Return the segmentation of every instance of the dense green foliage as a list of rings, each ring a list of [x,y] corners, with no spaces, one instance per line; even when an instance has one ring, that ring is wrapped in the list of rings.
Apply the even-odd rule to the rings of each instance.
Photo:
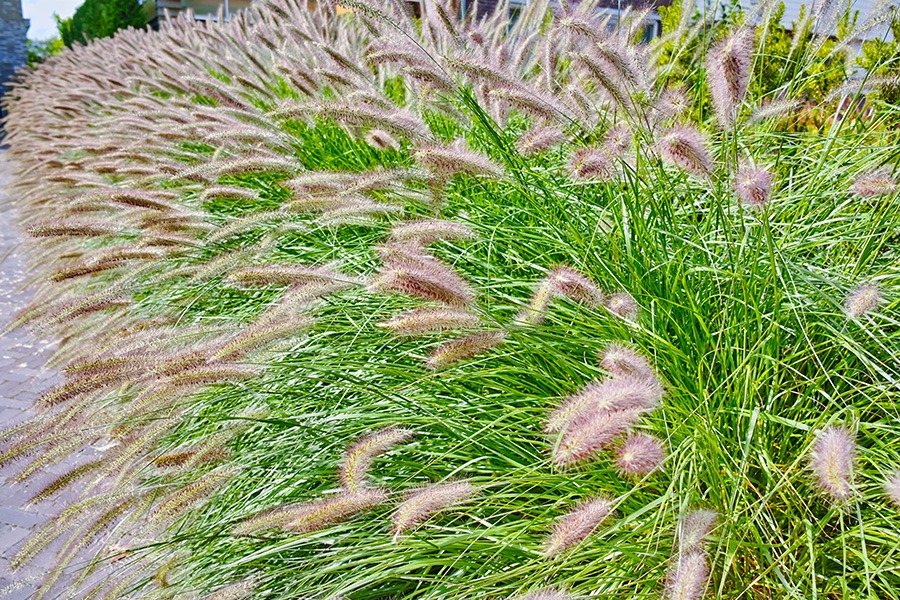
[[[55,36],[45,40],[27,40],[27,64],[32,67],[61,52],[65,46],[60,37]]]
[[[120,30],[128,27],[141,28],[147,25],[146,17],[139,0],[85,0],[70,19],[59,20],[59,29],[62,40],[67,47],[71,47],[76,43],[84,43],[89,40],[108,37]]]
[[[66,382],[43,398],[44,417],[3,435],[5,460],[27,455],[23,478],[90,444],[108,449],[86,467],[42,483],[41,500],[70,485],[81,490],[84,502],[37,533],[15,564],[61,536],[58,565],[41,590],[47,596],[89,540],[103,540],[81,582],[98,597],[443,600],[502,599],[554,588],[571,599],[830,598],[900,600],[900,214],[896,179],[900,107],[880,102],[865,114],[840,110],[832,93],[858,94],[863,83],[844,80],[842,43],[806,32],[796,45],[770,24],[747,31],[740,13],[710,31],[670,9],[670,34],[650,47],[626,42],[642,29],[607,33],[591,2],[552,14],[537,1],[511,25],[502,13],[485,22],[457,22],[444,2],[428,3],[422,21],[409,20],[392,2],[341,1],[351,14],[297,0],[269,0],[222,27],[178,21],[163,32],[130,32],[52,57],[12,94],[10,140],[22,216],[36,238],[44,285],[23,320],[61,336]],[[611,509],[560,552],[549,541],[579,503],[600,499]],[[622,468],[621,450],[635,435],[651,435],[662,445],[662,463],[637,475]],[[601,396],[557,430],[549,426],[556,409],[607,382],[634,384],[623,397]],[[408,504],[436,492],[435,483],[471,491],[424,514],[418,528],[397,526]],[[461,325],[398,333],[395,320],[422,310],[462,313]],[[385,430],[403,436],[366,457],[363,482],[347,475],[367,435]],[[572,464],[559,460],[564,453],[622,414],[629,420]],[[608,360],[622,346],[645,360],[640,376]],[[815,99],[822,123],[797,131],[798,107]],[[632,415],[615,402],[645,401],[658,383],[666,393]],[[434,237],[403,238],[423,221]],[[682,588],[685,564],[701,565]],[[536,132],[555,140],[534,151]],[[714,514],[692,533],[691,520]],[[848,444],[828,446],[831,432]]]
[[[879,98],[888,103],[895,105],[900,104],[900,80],[897,80],[897,74],[900,70],[900,17],[895,16],[889,25],[893,36],[893,41],[886,41],[882,39],[875,39],[863,43],[861,56],[857,58],[858,64],[872,77],[893,77],[894,81],[886,85],[881,85],[877,91],[873,94],[871,98]]]

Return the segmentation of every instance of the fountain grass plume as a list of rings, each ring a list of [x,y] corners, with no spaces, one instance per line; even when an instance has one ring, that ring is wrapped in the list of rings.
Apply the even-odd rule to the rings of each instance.
[[[816,487],[825,495],[836,501],[847,501],[854,492],[853,479],[856,456],[856,443],[854,434],[847,427],[839,425],[830,425],[818,432],[809,457],[809,464],[813,474]]]
[[[469,227],[452,221],[433,219],[425,219],[399,224],[391,229],[390,237],[393,242],[415,242],[422,245],[427,245],[440,240],[449,240],[453,241],[470,239],[474,237],[474,233]]]
[[[489,331],[460,338],[443,343],[431,352],[425,363],[425,367],[432,370],[441,370],[449,367],[459,362],[473,358],[499,346],[506,340],[506,331]]]
[[[620,474],[626,477],[641,477],[649,474],[657,470],[665,459],[665,450],[661,441],[654,436],[643,434],[634,434],[628,436],[616,449],[614,463]]]
[[[770,170],[761,167],[743,166],[736,172],[734,180],[734,191],[739,199],[748,206],[759,209],[765,207],[768,203],[772,188],[773,176]]]
[[[427,333],[471,329],[477,326],[480,322],[479,316],[463,310],[444,308],[435,309],[425,308],[415,310],[396,316],[389,320],[377,324],[376,326],[386,329],[397,335],[406,336],[413,336],[422,335]]]
[[[641,409],[623,409],[619,410],[594,410],[581,415],[566,426],[562,431],[556,444],[553,449],[552,460],[557,467],[567,467],[589,460],[636,424],[645,411]]]
[[[399,259],[390,261],[370,285],[370,290],[382,292],[395,292],[438,302],[453,307],[462,308],[470,305],[474,300],[474,293],[469,284],[450,267],[436,260],[407,260]]]
[[[566,134],[558,127],[549,125],[537,127],[523,134],[517,142],[517,148],[520,153],[524,155],[531,155],[540,153],[562,144],[567,140]]]
[[[608,180],[613,178],[616,172],[612,157],[605,148],[578,148],[572,154],[569,161],[569,172],[574,179],[582,181]]]
[[[656,379],[630,375],[623,375],[589,383],[579,392],[568,399],[550,414],[544,427],[545,432],[556,432],[594,413],[613,410],[638,410],[649,411],[656,407],[662,397],[663,391]]]
[[[458,174],[465,174],[473,176],[482,175],[497,177],[502,176],[503,172],[502,168],[495,164],[488,157],[467,148],[465,140],[458,139],[448,145],[422,145],[413,152],[413,156],[419,165],[428,170],[441,176],[448,177]]]
[[[703,136],[696,128],[688,125],[678,125],[660,134],[655,146],[664,161],[687,171],[700,178],[709,178],[712,174],[714,165]]]
[[[742,27],[709,49],[706,63],[708,80],[716,116],[723,128],[729,128],[733,126],[738,108],[746,94],[750,77],[752,56],[754,45],[754,30],[749,27]]]
[[[342,491],[335,495],[299,504],[269,509],[247,519],[231,528],[231,534],[235,536],[245,536],[268,530],[279,529],[302,533],[307,533],[323,529],[385,502],[387,498],[386,490],[365,488],[356,492]]]
[[[342,485],[348,492],[355,493],[367,487],[366,477],[373,461],[377,457],[411,438],[415,434],[410,430],[398,427],[388,427],[365,436],[359,439],[349,446],[345,452],[339,471],[339,478]]]
[[[559,518],[552,531],[545,542],[543,553],[545,557],[552,557],[561,553],[584,541],[609,514],[612,510],[612,503],[607,499],[602,497],[584,501],[580,503],[567,513]]]
[[[557,293],[561,295],[591,307],[599,306],[606,297],[593,281],[578,271],[569,267],[562,266],[554,269],[548,277],[552,280]]]
[[[683,514],[679,521],[678,528],[678,537],[679,553],[686,554],[703,550],[707,542],[707,537],[714,527],[718,518],[718,513],[713,509],[692,509]]]
[[[431,484],[408,493],[405,500],[397,507],[391,518],[392,524],[392,532],[395,537],[407,533],[419,527],[436,514],[453,506],[464,502],[476,494],[476,488],[466,480],[450,482]]]
[[[653,382],[657,385],[661,385],[655,372],[648,359],[630,347],[618,342],[613,342],[607,346],[600,356],[600,365],[613,376],[631,376],[645,379]]]
[[[708,559],[704,553],[699,551],[694,551],[684,554],[680,554],[673,558],[673,562],[667,574],[664,596],[666,600],[700,600],[703,596],[708,581],[709,573]]]
[[[844,305],[844,311],[848,318],[856,319],[874,312],[884,301],[883,294],[880,288],[874,284],[870,283],[861,284],[847,295]]]
[[[888,499],[894,504],[896,508],[900,508],[900,470],[897,470],[887,478],[884,484],[884,489]]]
[[[516,596],[510,600],[569,600],[570,596],[566,593],[562,591],[550,588],[546,588],[533,591],[521,596]]]
[[[628,292],[618,292],[609,296],[606,300],[605,304],[608,310],[618,317],[628,321],[635,321],[639,314],[639,307],[635,299]]]
[[[859,197],[865,198],[889,195],[900,189],[894,176],[887,171],[878,171],[876,172],[863,174],[856,179],[850,187],[850,191],[855,195]]]

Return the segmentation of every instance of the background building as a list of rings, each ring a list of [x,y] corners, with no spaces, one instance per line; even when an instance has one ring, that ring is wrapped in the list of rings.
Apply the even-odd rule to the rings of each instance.
[[[5,90],[5,85],[19,67],[25,65],[27,57],[26,39],[29,21],[23,18],[21,0],[0,0],[0,81],[3,87],[0,91],[0,96]]]
[[[198,19],[214,19],[221,8],[229,13],[235,12],[250,6],[253,0],[148,0],[144,5],[147,12],[149,25],[155,29],[159,27],[160,22],[164,21],[167,10],[173,16],[190,9]]]

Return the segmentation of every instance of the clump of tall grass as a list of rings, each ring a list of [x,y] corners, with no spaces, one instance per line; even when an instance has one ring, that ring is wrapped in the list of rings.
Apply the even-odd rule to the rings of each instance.
[[[746,15],[726,34],[716,36],[686,8],[681,26],[650,46],[635,43],[646,15],[627,14],[614,31],[595,2],[529,2],[512,21],[507,6],[460,16],[446,0],[423,1],[421,19],[396,0],[324,2],[264,0],[226,24],[175,19],[158,32],[129,31],[65,52],[23,76],[6,98],[15,205],[35,248],[36,300],[17,320],[58,337],[65,381],[41,399],[37,418],[1,433],[0,463],[21,461],[21,478],[37,479],[36,502],[75,489],[80,499],[31,537],[12,563],[21,567],[41,552],[58,552],[39,597],[62,591],[93,597],[427,598],[898,597],[900,464],[898,284],[897,107],[874,102],[868,111],[844,112],[842,98],[859,96],[878,82],[843,81],[817,109],[834,115],[819,132],[795,133],[797,81],[816,75],[805,57],[821,37],[799,40],[785,84],[769,95],[753,83],[766,68],[768,10]],[[44,480],[45,469],[90,445],[103,453]],[[696,76],[685,85],[665,55]],[[834,44],[833,64],[840,69],[846,44]],[[63,577],[76,564],[86,565],[71,582]]]

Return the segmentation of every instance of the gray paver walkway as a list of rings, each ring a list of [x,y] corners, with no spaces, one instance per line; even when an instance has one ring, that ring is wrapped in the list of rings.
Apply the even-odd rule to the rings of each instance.
[[[62,378],[45,364],[56,347],[51,340],[37,337],[22,327],[3,334],[18,312],[30,301],[31,294],[24,286],[29,275],[24,254],[23,235],[5,190],[9,178],[4,171],[6,167],[0,155],[0,429],[20,423],[33,414],[31,410],[33,402]],[[20,483],[14,479],[23,463],[14,463],[0,468],[0,600],[23,600],[32,597],[42,578],[53,565],[54,554],[49,551],[18,571],[10,572],[9,561],[24,543],[29,534],[58,512],[69,498],[58,498],[42,504],[30,504],[29,500],[47,481],[71,468],[75,458],[45,469],[36,477]]]

